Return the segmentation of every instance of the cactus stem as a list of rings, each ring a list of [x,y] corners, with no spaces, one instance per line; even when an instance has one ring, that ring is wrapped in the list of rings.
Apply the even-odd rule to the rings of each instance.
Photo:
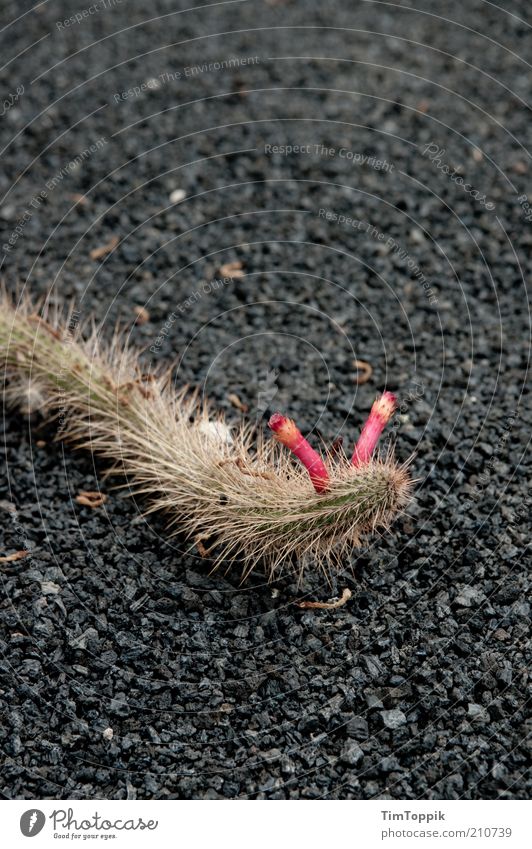
[[[355,446],[351,462],[356,467],[368,463],[375,449],[381,434],[396,409],[396,397],[390,392],[386,391],[378,398],[374,402],[369,416],[363,427],[359,438]]]
[[[276,440],[287,447],[303,464],[307,470],[316,492],[322,492],[328,488],[329,482],[329,475],[326,467],[320,455],[314,450],[303,436],[293,421],[279,413],[274,413],[269,420],[269,426],[273,433]]]

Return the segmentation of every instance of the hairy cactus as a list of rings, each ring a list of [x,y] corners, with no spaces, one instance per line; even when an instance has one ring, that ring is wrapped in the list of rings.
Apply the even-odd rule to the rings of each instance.
[[[254,433],[253,425],[228,426],[221,415],[211,417],[208,406],[186,388],[175,392],[170,369],[146,373],[140,367],[139,352],[127,346],[118,331],[108,343],[102,342],[97,328],[80,329],[73,312],[62,317],[46,308],[39,316],[27,299],[16,306],[5,293],[0,299],[0,355],[5,373],[6,401],[26,411],[40,410],[44,416],[57,421],[57,436],[108,460],[111,472],[125,475],[132,490],[148,499],[148,511],[161,510],[168,514],[170,530],[209,545],[215,565],[238,558],[246,575],[261,561],[271,578],[284,561],[302,570],[307,563],[321,569],[337,564],[367,533],[386,528],[408,502],[411,485],[407,464],[398,464],[390,452],[384,458],[374,454],[376,440],[394,410],[395,398],[387,392],[377,401],[359,439],[351,462],[344,456],[328,451],[324,460],[307,442],[292,421],[276,413],[270,421],[275,441]],[[300,460],[306,471],[276,442],[288,447]]]

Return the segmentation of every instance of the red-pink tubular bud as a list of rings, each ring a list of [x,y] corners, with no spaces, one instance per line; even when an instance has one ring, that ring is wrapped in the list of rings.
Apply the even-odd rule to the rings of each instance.
[[[307,469],[312,483],[317,493],[326,490],[329,482],[329,476],[325,465],[319,454],[314,450],[303,436],[293,421],[279,413],[274,413],[269,420],[269,426],[273,432],[275,439],[293,452]]]
[[[386,391],[374,402],[369,416],[363,427],[359,438],[355,446],[352,458],[352,465],[358,466],[368,462],[372,455],[383,429],[391,418],[396,408],[396,397],[391,393]]]

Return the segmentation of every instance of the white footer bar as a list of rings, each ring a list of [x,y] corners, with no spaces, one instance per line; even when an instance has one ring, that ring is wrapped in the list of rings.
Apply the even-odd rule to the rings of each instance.
[[[158,849],[168,847],[232,849],[329,849],[332,845],[346,849],[373,849],[377,847],[408,847],[414,849],[429,847],[501,847],[505,849],[528,849],[532,846],[531,803],[524,801],[435,801],[408,802],[383,800],[359,801],[179,801],[96,801],[11,800],[3,803],[1,843],[6,847],[88,846],[110,846],[126,849],[143,846]]]

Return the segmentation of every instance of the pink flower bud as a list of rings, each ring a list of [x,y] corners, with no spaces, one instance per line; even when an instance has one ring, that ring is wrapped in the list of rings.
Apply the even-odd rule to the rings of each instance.
[[[324,463],[320,456],[310,445],[296,426],[294,421],[276,412],[269,420],[269,426],[273,432],[275,439],[293,452],[308,470],[311,481],[316,491],[321,492],[327,489],[329,478],[328,472]]]
[[[396,408],[396,397],[391,393],[386,390],[373,404],[370,415],[363,427],[359,438],[355,446],[352,458],[352,465],[358,466],[368,462],[371,458],[383,430],[386,425],[393,415]]]

